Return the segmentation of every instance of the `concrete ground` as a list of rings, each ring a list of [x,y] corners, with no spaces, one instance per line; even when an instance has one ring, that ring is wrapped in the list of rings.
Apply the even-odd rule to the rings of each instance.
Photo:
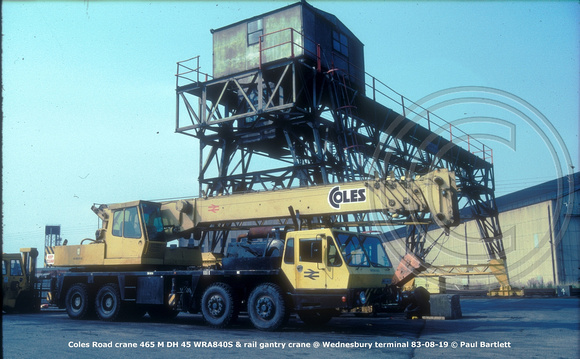
[[[213,329],[205,325],[201,316],[180,314],[172,323],[155,323],[147,316],[138,321],[111,323],[94,320],[78,321],[69,319],[64,311],[48,311],[37,314],[19,315],[3,315],[3,357],[8,359],[42,357],[75,358],[161,358],[170,356],[207,358],[274,357],[278,358],[293,357],[305,358],[309,357],[352,358],[361,357],[422,358],[444,357],[449,358],[575,358],[580,357],[580,298],[489,298],[481,299],[461,298],[462,320],[406,320],[402,314],[382,315],[372,318],[349,315],[332,319],[327,325],[320,328],[308,328],[295,317],[279,332],[262,332],[253,328],[247,317],[243,316],[231,328],[224,330]]]

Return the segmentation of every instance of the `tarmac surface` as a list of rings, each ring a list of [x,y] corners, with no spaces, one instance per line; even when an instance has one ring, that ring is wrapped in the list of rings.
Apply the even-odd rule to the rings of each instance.
[[[398,358],[524,358],[580,358],[580,298],[461,298],[463,318],[456,320],[407,320],[400,314],[382,314],[376,317],[357,317],[350,315],[334,318],[325,327],[309,328],[293,316],[287,326],[277,332],[262,332],[253,328],[247,317],[241,315],[237,323],[225,330],[214,329],[207,326],[200,315],[180,314],[173,322],[163,323],[154,322],[147,316],[138,321],[113,323],[94,320],[77,321],[69,319],[64,311],[52,310],[23,315],[3,315],[3,359],[44,357],[67,358],[164,358],[168,357],[227,358],[253,357],[300,358],[318,357],[331,358],[379,357]]]

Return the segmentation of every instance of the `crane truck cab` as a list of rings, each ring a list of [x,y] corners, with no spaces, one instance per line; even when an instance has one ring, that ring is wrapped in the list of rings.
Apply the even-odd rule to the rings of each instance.
[[[36,261],[38,254],[37,248],[22,248],[19,253],[13,253],[11,254],[3,253],[2,258],[2,275],[3,281],[2,283],[3,311],[8,312],[36,312],[40,310],[40,299],[38,291],[35,289],[36,277]]]
[[[307,310],[313,310],[316,315],[321,315],[317,311],[338,308],[348,309],[372,305],[376,306],[388,302],[389,297],[396,293],[390,287],[394,269],[385,250],[383,241],[375,235],[351,232],[328,228],[291,232],[287,234],[285,250],[281,264],[281,268],[293,289],[292,297],[296,310],[300,313]]]
[[[244,268],[267,270],[281,270],[278,279],[270,278],[271,283],[279,287],[286,297],[286,305],[296,312],[304,322],[320,324],[339,314],[343,310],[365,307],[369,310],[380,310],[389,305],[397,305],[399,290],[390,284],[395,271],[385,249],[385,243],[379,235],[344,231],[332,228],[324,228],[293,231],[281,234],[272,229],[266,238],[255,239],[251,232],[266,234],[269,227],[251,229],[247,235],[248,241],[240,241],[230,246],[222,264],[224,270],[238,270]],[[248,301],[248,314],[254,318],[254,323],[272,326],[277,326],[273,314],[271,319],[261,308],[279,308],[281,304],[274,301],[272,295],[266,294],[261,300],[267,305],[255,307]]]

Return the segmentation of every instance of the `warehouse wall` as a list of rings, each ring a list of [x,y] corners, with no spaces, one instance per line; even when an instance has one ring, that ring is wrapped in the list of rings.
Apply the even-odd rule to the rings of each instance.
[[[564,196],[561,203],[554,201],[554,209],[553,214],[555,251],[558,265],[557,270],[558,279],[560,284],[577,284],[580,280],[580,200],[580,191],[576,191],[569,195]],[[556,210],[561,207],[560,211]]]
[[[512,286],[529,287],[553,284],[557,278],[556,248],[552,246],[551,238],[554,238],[553,223],[551,230],[549,222],[555,222],[551,218],[552,201],[545,201],[540,203],[500,213],[499,220],[504,235],[503,239],[506,252],[508,269]],[[453,229],[449,236],[443,236],[429,254],[426,259],[427,263],[434,265],[485,264],[488,260],[487,252],[481,240],[475,221],[469,221]],[[462,276],[458,277],[445,277],[448,289],[461,289],[469,285],[470,288],[494,288],[498,286],[496,279],[492,276]],[[394,260],[404,254],[400,239],[398,244],[393,243],[389,246],[390,250],[395,252]],[[441,234],[441,230],[434,230],[429,232],[426,246],[428,246]],[[570,245],[565,240],[562,248]],[[568,267],[575,265],[571,261]],[[578,258],[578,250],[574,256]],[[566,253],[571,249],[565,248]],[[578,228],[574,226],[576,233]],[[577,249],[577,238],[575,241]]]

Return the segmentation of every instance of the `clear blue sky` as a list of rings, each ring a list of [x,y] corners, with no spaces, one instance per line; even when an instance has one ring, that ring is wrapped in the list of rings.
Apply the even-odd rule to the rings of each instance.
[[[201,54],[203,70],[211,72],[211,30],[289,4],[295,1],[257,2],[74,2],[2,2],[3,25],[2,83],[3,107],[2,137],[3,249],[9,253],[28,246],[44,247],[44,225],[62,225],[62,236],[72,244],[94,235],[98,218],[90,211],[91,204],[197,195],[197,140],[175,133],[175,62]],[[337,16],[365,45],[366,70],[410,99],[419,100],[439,91],[464,86],[480,86],[467,92],[452,91],[424,103],[435,106],[442,100],[464,98],[494,99],[494,103],[478,100],[441,108],[441,115],[450,121],[469,119],[459,127],[483,139],[493,149],[498,194],[504,194],[569,173],[571,163],[578,172],[579,72],[580,7],[577,2],[387,2],[311,1],[314,6]]]

